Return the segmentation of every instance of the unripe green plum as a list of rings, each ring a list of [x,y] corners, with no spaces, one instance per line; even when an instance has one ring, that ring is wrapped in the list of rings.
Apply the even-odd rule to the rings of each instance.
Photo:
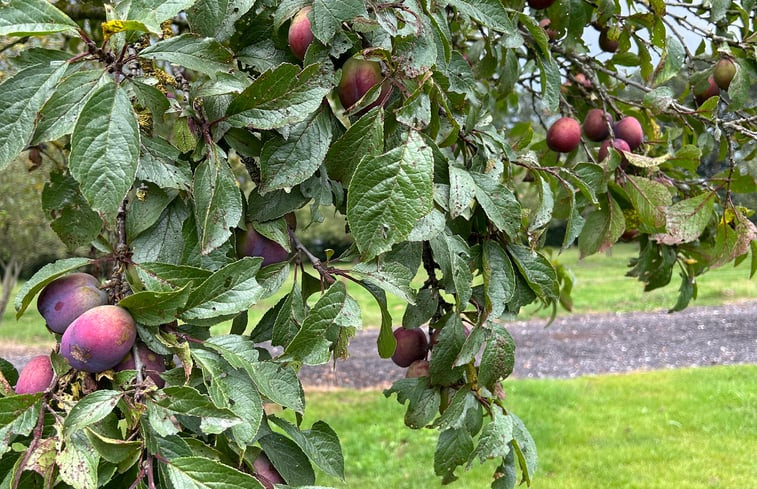
[[[100,283],[94,276],[84,273],[74,273],[59,278],[51,282],[43,289],[38,298],[37,305],[38,310],[45,320],[49,329],[56,333],[62,334],[71,323],[84,312],[94,307],[107,304],[109,296],[105,290],[100,289]]]
[[[606,139],[609,135],[609,126],[612,122],[612,117],[608,113],[601,109],[592,109],[588,111],[582,126],[583,132],[587,139],[596,142]]]
[[[52,365],[49,356],[45,355],[40,355],[32,358],[21,371],[18,378],[15,389],[16,394],[30,394],[43,392],[49,387],[54,375]]]
[[[410,365],[407,369],[405,377],[407,378],[411,378],[426,377],[430,376],[430,363],[424,359],[420,359],[422,360],[417,360],[410,364]]]
[[[726,90],[729,88],[730,84],[736,73],[737,68],[734,62],[729,58],[721,58],[716,64],[714,68],[713,75],[714,80],[720,89]]]
[[[635,117],[628,116],[622,118],[614,124],[613,129],[615,137],[626,141],[631,151],[637,149],[643,142],[644,133],[641,125]]]
[[[307,49],[314,39],[308,14],[312,11],[312,6],[307,6],[302,9],[292,18],[288,33],[288,40],[291,51],[299,60],[303,60]]]
[[[581,129],[580,124],[575,119],[568,117],[562,117],[552,124],[547,133],[546,140],[548,147],[554,151],[564,153],[568,153],[576,149],[580,143]]]
[[[91,372],[100,372],[115,367],[127,354],[134,345],[136,338],[136,325],[134,320],[127,310],[113,305],[104,305],[90,309],[77,318],[64,333],[61,341],[60,352],[75,369]]]
[[[151,350],[143,343],[138,343],[137,350],[143,367],[143,371],[160,389],[166,384],[161,375],[166,369],[166,364],[165,357],[156,353]],[[137,367],[133,355],[133,351],[130,351],[113,370],[117,371],[128,370],[133,370]]]
[[[396,329],[393,333],[397,343],[395,351],[391,358],[394,363],[402,368],[410,366],[414,361],[426,358],[429,346],[428,340],[424,331],[421,328],[407,329],[401,327]]]
[[[615,150],[620,151],[622,156],[621,164],[627,163],[627,159],[623,154],[623,152],[630,152],[631,150],[629,145],[624,139],[617,138],[612,141],[612,145]],[[609,147],[611,142],[609,139],[604,141],[600,147],[598,154],[598,159],[600,162],[606,159],[609,155]]]
[[[345,109],[349,108],[359,101],[370,89],[382,82],[384,78],[381,73],[381,67],[379,63],[355,58],[351,58],[345,62],[342,68],[342,73],[338,89],[338,94],[342,105]],[[366,110],[379,105],[384,98],[384,87],[377,100],[367,107]]]
[[[265,454],[261,452],[253,463],[254,477],[263,485],[264,489],[274,489],[274,484],[285,484],[286,482],[273,465]]]
[[[252,257],[262,257],[263,261],[261,266],[268,266],[268,265],[285,261],[289,258],[289,253],[279,244],[258,233],[250,223],[245,231],[239,232],[237,236],[237,253],[240,258],[245,256]]]

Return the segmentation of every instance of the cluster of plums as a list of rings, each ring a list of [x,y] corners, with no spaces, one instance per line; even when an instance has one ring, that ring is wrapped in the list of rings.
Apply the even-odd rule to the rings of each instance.
[[[429,362],[427,358],[428,353],[438,341],[438,337],[441,333],[441,329],[434,330],[430,341],[422,328],[409,328],[399,327],[394,330],[393,334],[396,340],[396,346],[395,351],[391,358],[394,363],[400,367],[407,368],[406,377],[411,378],[429,376]],[[467,337],[470,332],[466,326],[464,330]]]
[[[384,82],[380,63],[353,57],[347,60],[342,67],[342,75],[337,89],[338,95],[343,107],[347,110],[354,105],[373,87]],[[310,17],[312,10],[312,6],[307,6],[302,9],[292,18],[288,33],[288,40],[291,52],[300,60],[304,59],[307,49],[314,40],[314,36],[311,29]],[[380,94],[376,100],[362,111],[366,111],[386,101],[391,92],[389,84],[383,84]]]
[[[723,57],[714,65],[712,74],[708,76],[707,85],[703,87],[695,87],[694,92],[695,101],[700,105],[709,98],[720,94],[720,90],[728,90],[737,70],[736,65],[733,60],[727,57]]]
[[[74,369],[93,373],[113,369],[117,371],[135,369],[135,361],[131,354],[137,338],[136,322],[126,309],[108,303],[108,295],[94,276],[84,273],[73,273],[54,280],[43,289],[38,298],[38,310],[45,320],[49,331],[60,335],[60,353]],[[20,372],[15,390],[18,395],[45,391],[50,385],[54,376],[50,356],[42,355],[33,358]],[[164,383],[160,375],[166,368],[165,358],[148,349],[145,345],[140,343],[136,346],[145,372],[160,388]]]
[[[586,139],[595,142],[602,142],[598,155],[599,162],[603,160],[609,155],[609,148],[611,144],[617,150],[623,152],[630,152],[636,150],[643,142],[644,136],[642,126],[634,116],[626,116],[613,123],[612,116],[601,109],[590,109],[587,114],[582,125],[575,119],[568,117],[563,117],[554,122],[547,131],[546,142],[549,148],[556,152],[567,153],[576,149],[580,143],[582,131]],[[610,135],[610,126],[612,126],[614,136],[613,140],[608,139]]]

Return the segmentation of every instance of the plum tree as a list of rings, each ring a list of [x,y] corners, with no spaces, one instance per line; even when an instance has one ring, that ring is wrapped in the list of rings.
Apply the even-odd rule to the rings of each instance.
[[[111,305],[102,305],[88,310],[71,323],[64,333],[60,345],[60,353],[74,368],[88,372],[100,372],[115,367],[129,352],[134,345],[136,338],[136,323],[130,314],[123,308]]]
[[[713,70],[713,77],[718,87],[727,91],[736,73],[736,66],[732,59],[724,57],[717,62]]]
[[[289,258],[289,252],[281,245],[257,232],[252,224],[248,224],[246,231],[239,231],[237,237],[237,253],[239,257],[263,257],[262,267],[285,261]]]
[[[397,343],[393,354],[391,358],[394,363],[401,367],[408,367],[417,360],[424,359],[427,354],[429,346],[428,339],[425,332],[420,328],[406,329],[401,327],[395,329],[393,333]]]
[[[553,123],[547,132],[546,141],[549,148],[556,152],[567,153],[574,151],[578,146],[580,142],[581,132],[581,127],[577,120],[569,117],[562,117]]]
[[[50,385],[54,376],[54,374],[49,355],[40,355],[32,358],[24,367],[19,374],[15,389],[16,394],[31,394],[45,391]]]
[[[39,295],[37,303],[38,310],[45,320],[48,328],[56,333],[62,334],[71,323],[84,312],[94,307],[107,304],[108,300],[108,295],[106,291],[100,288],[100,282],[94,276],[84,273],[73,273],[57,279],[46,286]]]
[[[612,117],[602,109],[590,109],[584,119],[582,127],[585,137],[591,141],[599,142],[605,139],[609,136],[609,125],[612,124]]]
[[[377,62],[353,58],[349,58],[342,67],[342,75],[337,89],[339,97],[343,107],[347,108],[351,107],[356,103],[373,87],[383,82],[384,78],[381,72],[381,65]],[[379,98],[367,107],[367,109],[379,105],[386,95],[386,90],[382,86],[382,93],[379,94]]]
[[[517,366],[509,321],[530,305],[556,310],[570,303],[571,277],[546,234],[562,233],[559,249],[577,246],[582,257],[597,253],[632,234],[639,251],[627,272],[649,290],[670,287],[678,291],[677,311],[697,297],[701,274],[757,253],[749,193],[756,193],[757,119],[753,0],[729,0],[716,8],[702,0],[671,8],[664,2],[506,2],[491,0],[443,2],[288,1],[280,2],[117,1],[106,10],[97,2],[5,0],[0,11],[0,35],[10,38],[0,49],[0,182],[32,180],[42,195],[34,207],[73,255],[41,267],[19,290],[15,303],[17,317],[57,278],[89,269],[99,270],[109,303],[83,311],[63,333],[51,388],[36,396],[3,399],[14,415],[1,425],[8,487],[32,487],[156,487],[164,482],[208,487],[222,480],[239,487],[260,487],[261,452],[280,473],[264,483],[313,488],[319,471],[340,480],[346,475],[338,435],[322,419],[307,428],[306,393],[298,377],[301,367],[333,363],[349,356],[351,339],[367,317],[377,317],[376,354],[413,366],[384,393],[406,405],[406,425],[437,430],[434,459],[426,465],[447,485],[472,464],[488,465],[495,489],[530,486],[537,473],[537,445],[500,391]],[[163,373],[159,389],[148,368],[135,378],[108,371],[126,358],[133,336],[165,358],[177,358],[178,367]],[[288,219],[295,211],[314,242],[334,214],[351,243],[342,254],[310,244]],[[690,93],[703,87],[721,57],[735,63],[727,94],[697,104]],[[16,197],[7,185],[0,211],[0,237],[13,235],[4,213]],[[626,159],[596,158],[592,140],[601,140],[600,157],[613,145]],[[54,308],[62,293],[44,292],[38,302]],[[606,123],[594,108],[620,119],[605,136]],[[597,57],[591,29],[597,28],[604,53]],[[267,305],[260,315],[247,313],[254,305]],[[405,305],[389,306],[388,293]],[[679,9],[700,17],[693,24]]]
[[[161,375],[166,369],[166,362],[165,357],[149,349],[145,344],[140,342],[135,345],[142,365],[143,371],[160,389],[166,384]],[[133,370],[136,368],[136,362],[132,350],[114,367],[114,371]]]
[[[624,140],[632,151],[637,149],[643,143],[644,137],[643,129],[638,119],[632,116],[627,116],[622,118],[614,124],[613,129],[615,137]]]
[[[306,6],[299,11],[292,19],[290,25],[288,33],[288,40],[291,51],[300,60],[304,59],[305,53],[307,49],[312,42],[314,38],[311,28],[309,16],[312,11],[312,6]]]

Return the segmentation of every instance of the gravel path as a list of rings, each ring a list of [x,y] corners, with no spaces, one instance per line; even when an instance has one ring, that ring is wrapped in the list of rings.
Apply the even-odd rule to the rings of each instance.
[[[523,378],[565,378],[591,374],[616,373],[640,370],[730,364],[757,363],[757,301],[716,307],[693,307],[673,315],[662,312],[567,316],[559,319],[545,329],[543,320],[509,323],[508,328],[516,343],[516,364],[513,376]],[[376,351],[376,330],[360,331],[350,343],[350,358],[334,366],[305,367],[301,373],[303,384],[311,388],[383,388],[404,375],[404,369],[397,367],[389,360],[380,359]],[[0,356],[21,367],[34,355],[47,352],[43,349],[0,344]]]

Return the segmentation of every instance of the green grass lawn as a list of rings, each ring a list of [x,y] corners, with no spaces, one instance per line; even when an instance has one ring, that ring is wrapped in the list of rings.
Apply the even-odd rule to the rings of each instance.
[[[571,269],[575,276],[575,286],[573,292],[574,307],[573,314],[608,312],[650,311],[671,308],[675,303],[679,287],[678,278],[674,276],[673,282],[667,287],[647,293],[643,292],[643,284],[632,278],[625,276],[629,259],[636,255],[636,244],[622,244],[614,247],[609,254],[594,255],[579,261],[577,249],[572,248],[557,257],[558,261]],[[737,267],[729,266],[712,270],[698,279],[699,296],[691,305],[715,305],[757,298],[757,281],[749,279],[749,264],[748,259]],[[51,340],[33,303],[22,318],[17,323],[12,305],[6,310],[0,329],[0,341],[22,343],[34,343]],[[371,295],[362,288],[347,282],[349,293],[360,303],[365,327],[377,327],[380,323],[380,312]],[[292,288],[289,282],[276,294],[253,307],[250,312],[250,325],[256,324],[264,312]],[[388,306],[396,324],[401,321],[404,305],[401,299],[388,295]],[[549,316],[550,311],[538,310],[533,306],[524,311],[523,318]],[[230,323],[214,328],[219,333],[229,329]],[[572,314],[560,309],[559,315]]]
[[[568,380],[509,380],[504,383],[510,409],[522,418],[531,431],[539,450],[539,468],[532,486],[538,489],[701,489],[757,487],[757,366],[727,366],[586,377]],[[324,477],[318,483],[353,489],[380,487],[399,489],[426,489],[441,486],[433,473],[433,453],[437,433],[430,430],[412,431],[403,426],[403,410],[394,397],[386,400],[380,391],[309,392],[305,427],[319,418],[329,423],[340,436],[346,462],[346,484]],[[488,487],[494,463],[476,466],[469,472],[457,470],[461,480],[449,487],[468,489]]]

